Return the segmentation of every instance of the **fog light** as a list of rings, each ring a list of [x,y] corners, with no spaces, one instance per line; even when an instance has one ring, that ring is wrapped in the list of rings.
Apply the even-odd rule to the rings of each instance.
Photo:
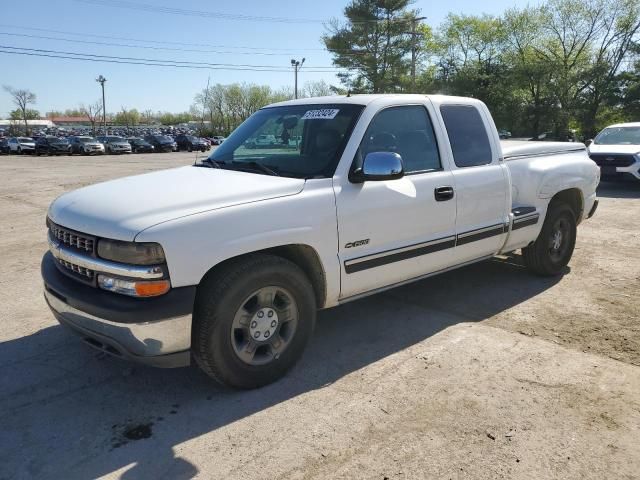
[[[150,281],[141,281],[129,280],[102,275],[98,275],[98,286],[103,289],[112,292],[137,297],[149,297],[162,295],[168,292],[170,288],[170,284],[169,280]]]

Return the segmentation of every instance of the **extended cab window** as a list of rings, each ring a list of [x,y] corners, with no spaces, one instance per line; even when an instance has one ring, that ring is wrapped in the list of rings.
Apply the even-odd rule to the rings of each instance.
[[[492,153],[486,129],[479,111],[474,106],[464,105],[442,105],[440,109],[449,138],[456,166],[461,167],[467,167],[490,164],[492,160]]]
[[[399,154],[402,158],[405,173],[412,173],[441,169],[441,164],[438,149],[431,121],[425,108],[418,105],[390,107],[379,112],[372,120],[362,141],[355,160],[353,168],[359,168],[367,154],[374,152],[394,152]]]

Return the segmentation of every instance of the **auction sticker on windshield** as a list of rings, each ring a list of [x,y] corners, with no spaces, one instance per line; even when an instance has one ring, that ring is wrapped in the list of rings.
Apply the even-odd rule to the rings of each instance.
[[[301,120],[324,119],[334,119],[339,112],[339,109],[319,109],[317,110],[310,110],[305,113],[301,118]]]

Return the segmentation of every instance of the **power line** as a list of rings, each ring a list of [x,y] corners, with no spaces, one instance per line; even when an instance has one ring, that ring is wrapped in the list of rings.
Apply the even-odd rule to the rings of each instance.
[[[146,12],[168,14],[178,16],[190,16],[239,21],[267,22],[274,23],[303,24],[318,23],[323,24],[327,22],[327,19],[296,18],[237,14],[233,14],[216,11],[193,10],[170,7],[164,7],[153,4],[140,3],[123,0],[75,0],[76,2],[86,4],[100,6],[121,8]],[[411,23],[413,19],[409,18],[400,18],[384,19],[373,18],[351,21],[352,24],[370,24],[391,22],[392,23]]]
[[[43,49],[38,49],[0,45],[0,48],[52,54],[79,56],[113,60],[135,61],[174,64],[210,67],[245,67],[255,69],[281,68],[277,65],[265,65],[243,64],[198,62],[168,59],[155,59],[135,57],[129,57],[105,55]],[[335,71],[335,67],[325,66],[310,67],[316,71],[321,71],[328,70]]]
[[[19,47],[5,46],[0,45],[0,53],[17,55],[43,57],[92,62],[135,65],[195,69],[218,70],[287,73],[291,71],[287,69],[271,68],[241,67],[242,66],[209,66],[206,64],[182,64],[175,62],[151,60],[140,59],[138,60],[120,60],[116,57],[98,56],[93,56],[86,54],[71,53],[67,54],[47,50],[37,49],[28,49]],[[309,72],[320,73],[334,73],[329,70],[308,70]]]
[[[139,3],[121,0],[74,0],[80,3],[111,7],[115,7],[154,13],[162,13],[176,15],[205,17],[206,18],[218,18],[228,20],[251,21],[281,23],[323,23],[323,20],[304,18],[276,17],[225,13],[216,11],[211,11],[191,10],[169,7],[165,7],[153,4]]]
[[[85,32],[81,33],[23,26],[17,26],[5,24],[0,24],[0,27],[5,28],[19,29],[21,31],[26,30],[58,34],[72,36],[78,36],[84,38],[89,37],[122,41],[148,43],[159,45],[173,45],[195,47],[220,48],[259,51],[269,51],[273,52],[278,51],[287,52],[286,56],[290,55],[291,48],[264,47],[229,45],[199,43],[179,42],[154,39],[145,39],[94,34]],[[296,51],[327,51],[327,48],[296,48]],[[336,50],[336,52],[359,55],[363,52],[355,52],[352,50]]]
[[[237,55],[255,55],[288,57],[289,53],[257,52],[239,52],[215,50],[191,49],[171,47],[162,47],[146,45],[138,45],[119,43],[84,40],[55,37],[39,35],[26,34],[7,32],[0,32],[0,35],[25,38],[46,40],[61,41],[70,43],[130,48],[155,50],[200,53],[224,54]],[[361,55],[366,52],[353,52],[346,55]]]

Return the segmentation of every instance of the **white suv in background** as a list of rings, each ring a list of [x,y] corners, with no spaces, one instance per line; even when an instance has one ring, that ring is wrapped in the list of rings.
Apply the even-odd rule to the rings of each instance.
[[[13,137],[8,140],[8,145],[10,153],[18,153],[16,154],[28,153],[32,154],[35,150],[35,142],[33,138],[27,137]]]
[[[632,177],[640,181],[640,122],[632,123],[615,124],[606,128],[600,132],[589,146],[589,156],[601,169],[601,175],[605,178]]]

